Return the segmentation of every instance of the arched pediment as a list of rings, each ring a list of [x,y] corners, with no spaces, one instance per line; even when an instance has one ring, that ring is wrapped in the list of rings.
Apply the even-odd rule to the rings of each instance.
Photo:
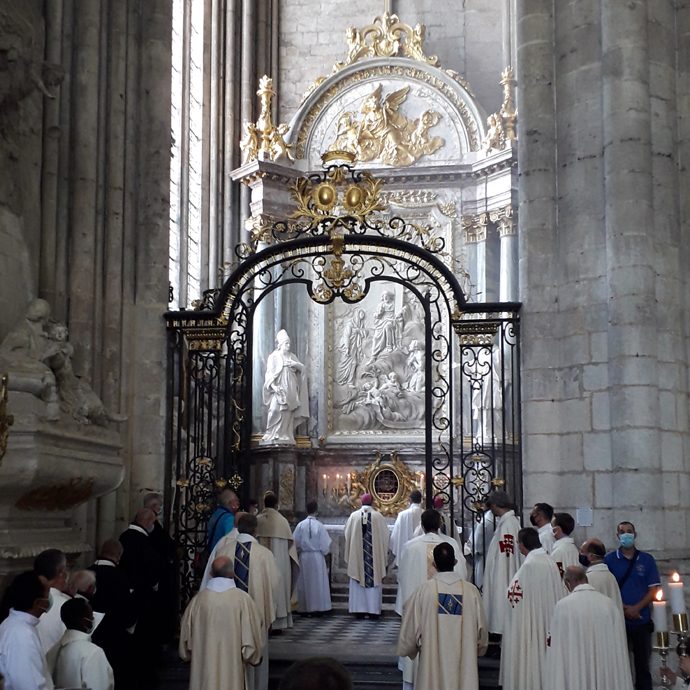
[[[343,149],[358,153],[358,167],[426,167],[456,164],[472,152],[479,151],[484,137],[486,116],[460,75],[435,65],[435,58],[376,55],[357,59],[349,64],[338,62],[329,76],[317,80],[291,121],[286,139],[294,148],[295,158],[306,160],[309,168],[320,167],[322,153],[329,150]]]

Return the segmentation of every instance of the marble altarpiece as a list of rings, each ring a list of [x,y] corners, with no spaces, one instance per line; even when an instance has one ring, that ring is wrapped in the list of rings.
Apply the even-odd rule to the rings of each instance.
[[[443,246],[442,260],[455,276],[468,302],[517,302],[516,169],[514,82],[510,68],[503,73],[504,107],[488,119],[462,77],[423,53],[424,27],[401,24],[396,16],[385,14],[368,27],[348,30],[349,54],[327,77],[316,79],[289,125],[272,123],[273,81],[264,77],[258,88],[262,112],[255,123],[246,123],[241,147],[246,161],[232,175],[250,189],[251,199],[247,235],[256,252],[271,244],[271,224],[288,219],[295,211],[295,183],[322,170],[322,155],[356,158],[356,170],[370,172],[379,183],[380,214],[384,219],[402,218],[412,230],[405,239],[412,243]],[[253,498],[270,489],[278,493],[281,509],[288,514],[302,513],[307,500],[318,499],[320,515],[333,525],[344,521],[365,489],[378,491],[383,509],[392,517],[405,506],[411,488],[428,488],[424,459],[425,427],[425,381],[425,326],[422,303],[404,281],[384,280],[373,282],[363,299],[322,304],[310,298],[302,284],[284,285],[259,299],[251,327],[252,387],[250,476],[222,479],[246,482]],[[307,366],[309,419],[296,428],[295,443],[266,443],[266,407],[261,404],[267,359],[277,346],[276,335],[284,329],[290,336],[292,353]],[[462,443],[513,444],[515,427],[506,434],[491,416],[511,385],[508,374],[497,387],[490,377],[474,393],[466,385],[464,405],[456,405],[455,415],[465,415],[465,429],[473,429]],[[458,378],[490,370],[492,336],[487,336],[471,362],[463,355],[455,358],[454,370],[442,374]],[[500,368],[513,371],[512,354],[502,350]],[[190,480],[177,481],[183,493]]]

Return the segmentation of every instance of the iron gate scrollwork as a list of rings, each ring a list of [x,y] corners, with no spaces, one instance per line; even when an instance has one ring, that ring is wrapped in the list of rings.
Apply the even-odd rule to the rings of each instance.
[[[246,500],[251,459],[253,323],[258,305],[275,290],[301,284],[314,302],[325,305],[339,299],[352,304],[363,299],[377,280],[400,284],[418,299],[424,315],[424,454],[427,504],[441,496],[450,516],[469,530],[481,514],[482,501],[492,488],[504,485],[521,505],[521,470],[519,436],[519,303],[468,304],[457,279],[446,263],[445,241],[428,227],[385,216],[380,196],[380,182],[367,173],[355,170],[350,164],[333,163],[322,172],[298,180],[292,190],[297,209],[291,218],[268,225],[258,223],[248,242],[235,248],[240,263],[219,290],[207,291],[195,309],[166,313],[169,332],[169,464],[174,486],[175,537],[179,546],[182,604],[194,594],[200,576],[194,565],[206,543],[206,525],[217,489],[230,485]]]

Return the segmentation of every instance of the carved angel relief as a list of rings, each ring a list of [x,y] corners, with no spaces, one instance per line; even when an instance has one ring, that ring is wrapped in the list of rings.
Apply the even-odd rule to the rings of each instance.
[[[432,154],[446,143],[442,137],[430,137],[429,130],[440,122],[441,116],[437,111],[425,110],[417,119],[411,120],[399,110],[409,94],[410,87],[406,86],[383,97],[381,83],[363,100],[359,113],[348,111],[342,114],[338,120],[336,138],[328,150],[343,150],[355,153],[360,162],[378,161],[396,167],[410,166],[423,156]]]

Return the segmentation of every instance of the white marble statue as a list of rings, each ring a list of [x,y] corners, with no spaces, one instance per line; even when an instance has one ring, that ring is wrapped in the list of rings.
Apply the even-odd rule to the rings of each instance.
[[[93,423],[104,427],[107,421],[124,422],[126,417],[108,412],[100,399],[91,388],[74,373],[72,366],[73,347],[68,341],[68,331],[65,325],[50,319],[51,311],[50,305],[44,299],[35,299],[30,303],[24,320],[11,331],[0,345],[0,369],[6,368],[11,374],[11,389],[32,394],[44,401],[46,405],[45,419],[49,421],[58,421],[61,411],[69,415],[82,424]]]
[[[380,302],[374,314],[374,330],[371,356],[372,360],[376,360],[381,354],[390,353],[400,348],[402,319],[397,317],[395,311],[395,305],[394,292],[387,290],[382,293]]]
[[[280,330],[276,336],[276,348],[267,358],[263,390],[263,403],[268,407],[266,427],[262,443],[280,443],[295,444],[294,432],[296,427],[309,417],[306,376],[303,365],[290,350],[290,338],[285,330]]]
[[[422,346],[418,340],[412,340],[409,347],[410,352],[407,361],[407,366],[410,373],[407,383],[406,388],[411,391],[418,392],[422,392],[425,388],[425,374],[424,351]]]
[[[353,385],[356,379],[357,369],[363,360],[364,354],[364,344],[367,333],[365,326],[365,311],[358,307],[344,327],[339,347],[340,359],[337,369],[336,380],[339,385]]]

